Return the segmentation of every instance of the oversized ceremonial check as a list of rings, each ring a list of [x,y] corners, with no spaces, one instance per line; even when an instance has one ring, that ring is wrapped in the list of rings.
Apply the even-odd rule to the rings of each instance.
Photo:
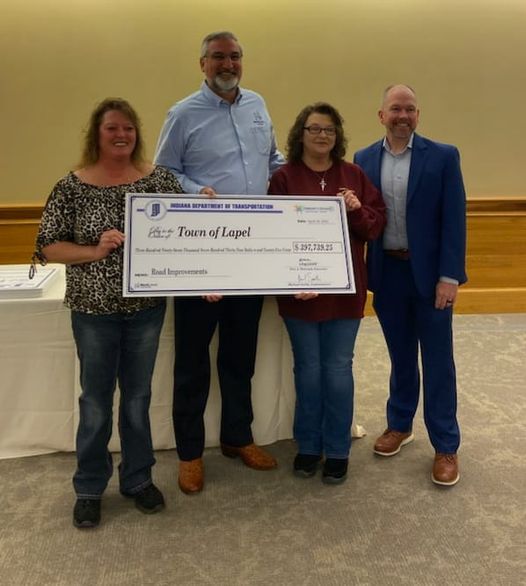
[[[292,294],[299,292],[354,293],[355,289],[345,205],[342,197],[254,196],[250,197],[223,195],[213,198],[167,194],[139,194],[129,193],[126,202],[123,293],[124,297],[143,296],[185,296],[215,294],[227,295]]]

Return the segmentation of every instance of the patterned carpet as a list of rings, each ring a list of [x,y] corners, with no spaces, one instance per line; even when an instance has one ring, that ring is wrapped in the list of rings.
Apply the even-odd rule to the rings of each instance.
[[[176,454],[171,451],[158,453],[154,479],[167,498],[167,511],[148,517],[133,508],[133,502],[120,496],[113,480],[103,500],[103,522],[97,530],[78,531],[71,524],[73,453],[0,461],[0,583],[8,585],[226,585],[326,586],[355,585],[492,585],[512,586],[526,584],[526,398],[526,314],[490,316],[459,316],[455,318],[456,357],[459,385],[459,416],[463,437],[460,454],[461,480],[455,488],[439,488],[429,481],[433,455],[419,412],[415,424],[415,441],[393,458],[374,457],[371,444],[383,429],[388,370],[385,347],[375,319],[365,319],[358,340],[355,362],[356,384],[356,421],[366,428],[368,436],[353,443],[348,482],[340,486],[322,485],[319,475],[311,479],[298,479],[289,472],[296,448],[291,440],[269,446],[281,466],[272,472],[253,472],[237,461],[224,458],[216,447],[205,452],[206,486],[202,495],[184,496],[176,487]]]

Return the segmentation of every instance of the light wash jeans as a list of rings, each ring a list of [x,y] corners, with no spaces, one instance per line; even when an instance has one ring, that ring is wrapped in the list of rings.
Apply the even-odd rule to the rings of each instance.
[[[298,445],[298,452],[307,455],[323,455],[327,458],[343,459],[348,457],[351,444],[351,429],[353,414],[354,385],[352,367],[355,342],[361,319],[343,319],[313,322],[296,319],[284,318],[291,341],[294,358],[294,374],[297,397],[294,424],[294,437]]]
[[[73,478],[74,487],[78,498],[100,498],[113,472],[112,456],[107,447],[112,433],[112,412],[114,391],[118,379],[120,391],[119,427],[122,455],[119,470],[120,491],[124,494],[134,494],[151,484],[151,469],[155,462],[152,444],[149,414],[151,394],[151,382],[165,310],[164,301],[157,306],[130,314],[118,314],[98,315],[72,311],[72,326],[80,364],[80,379],[82,391],[79,401],[79,423],[76,442],[78,467]]]

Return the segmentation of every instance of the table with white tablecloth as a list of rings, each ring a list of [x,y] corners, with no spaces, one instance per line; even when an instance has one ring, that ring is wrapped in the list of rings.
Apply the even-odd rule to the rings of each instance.
[[[17,457],[59,451],[75,450],[75,435],[78,419],[79,374],[75,346],[71,331],[70,312],[63,304],[64,288],[64,268],[60,265],[60,276],[39,298],[0,299],[0,458]],[[266,298],[260,326],[255,375],[253,379],[254,436],[256,443],[265,444],[291,437],[295,396],[294,392],[290,344],[273,298]],[[151,413],[153,442],[156,449],[174,448],[172,417],[173,364],[174,353],[173,334],[173,303],[169,300],[153,379]],[[221,404],[215,362],[217,342],[215,337],[210,348],[213,368],[211,388],[205,417],[207,446],[218,445]],[[116,415],[119,410],[115,409],[114,432],[109,449],[119,450]]]

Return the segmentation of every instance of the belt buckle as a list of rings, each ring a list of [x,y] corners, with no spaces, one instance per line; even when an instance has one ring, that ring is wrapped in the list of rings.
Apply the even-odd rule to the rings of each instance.
[[[406,261],[409,260],[410,256],[409,249],[386,249],[385,252],[388,255],[393,257],[397,259]]]

